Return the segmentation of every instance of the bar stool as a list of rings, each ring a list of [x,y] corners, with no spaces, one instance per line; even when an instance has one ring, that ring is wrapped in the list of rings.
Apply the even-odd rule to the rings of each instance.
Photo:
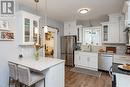
[[[44,87],[45,87],[45,76],[43,74],[34,72],[30,72],[30,69],[26,67],[18,65],[18,78],[20,83],[28,87],[29,87],[35,84],[44,79]]]
[[[8,63],[9,69],[9,87],[10,87],[11,82],[12,80],[15,84],[15,86],[19,85],[18,84],[17,85],[18,81],[17,69],[17,65],[13,63],[8,62],[10,63]]]

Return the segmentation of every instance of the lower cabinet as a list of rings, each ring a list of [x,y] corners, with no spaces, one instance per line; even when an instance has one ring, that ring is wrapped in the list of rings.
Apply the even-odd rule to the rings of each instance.
[[[95,70],[97,71],[98,69],[98,53],[82,52],[83,51],[75,51],[75,59],[73,60],[75,60],[74,64],[75,62],[75,67],[86,68],[86,69]]]
[[[130,76],[129,75],[121,74],[116,73],[116,87],[130,87]]]
[[[113,62],[116,63],[124,64],[128,63],[129,64],[130,63],[130,59],[128,55],[114,55],[114,57]]]

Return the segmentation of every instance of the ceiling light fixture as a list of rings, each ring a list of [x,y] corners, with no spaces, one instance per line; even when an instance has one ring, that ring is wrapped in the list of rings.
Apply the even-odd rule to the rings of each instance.
[[[78,11],[78,13],[83,14],[85,14],[89,11],[91,10],[87,8],[80,8]]]

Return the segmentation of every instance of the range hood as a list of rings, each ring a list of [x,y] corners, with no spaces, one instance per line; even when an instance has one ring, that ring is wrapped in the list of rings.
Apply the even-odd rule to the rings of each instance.
[[[130,27],[130,1],[125,1],[123,9],[123,13],[125,14],[125,27],[128,28]]]

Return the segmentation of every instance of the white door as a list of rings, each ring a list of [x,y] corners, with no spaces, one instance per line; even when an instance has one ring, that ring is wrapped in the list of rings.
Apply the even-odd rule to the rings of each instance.
[[[74,66],[79,65],[79,54],[76,54],[75,52],[74,63],[76,65]]]

